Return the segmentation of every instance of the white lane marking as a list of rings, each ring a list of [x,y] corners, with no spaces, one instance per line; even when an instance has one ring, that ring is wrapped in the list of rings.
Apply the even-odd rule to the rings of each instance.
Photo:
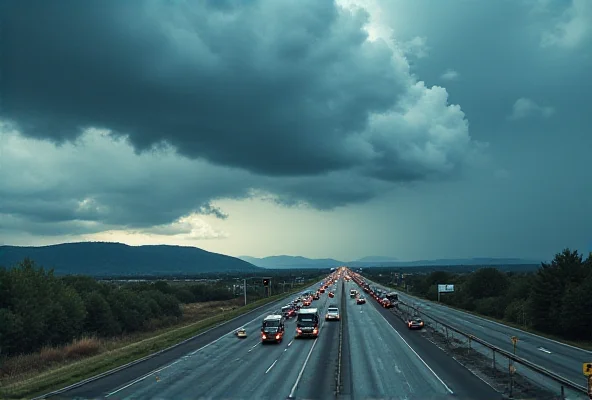
[[[249,353],[258,346],[259,346],[260,343],[257,343],[257,344],[251,347],[248,351]]]
[[[293,398],[298,385],[303,375],[305,369],[312,353],[318,341],[316,338],[308,354],[300,371],[288,397]],[[319,335],[321,331],[326,321],[326,320],[322,319],[319,328]]]
[[[288,347],[291,346],[294,341],[294,339],[288,343]]]
[[[542,347],[540,347],[537,349],[548,354],[552,354],[552,352]]]
[[[312,353],[312,352],[318,341],[316,339],[311,348],[299,373],[296,381],[292,388],[290,393],[288,397],[293,398],[298,385],[301,379],[308,362]]]
[[[266,370],[265,374],[266,374],[274,367],[278,360],[276,359],[270,367]]]
[[[151,373],[144,376],[135,381],[134,381],[127,385],[113,392],[107,394],[105,397],[109,397],[114,394],[129,387],[138,382],[145,379],[149,376],[156,374],[169,367],[176,364],[182,360],[178,360],[166,366],[151,372]]]
[[[111,396],[136,384],[144,380],[150,376],[161,371],[170,367],[178,363],[181,359],[178,360],[159,369],[154,370],[137,379],[132,381],[126,385],[106,394],[106,398]],[[216,343],[225,337],[235,333],[233,329],[231,331],[221,336],[215,340],[205,345],[189,354],[190,355],[194,355],[198,352]],[[262,313],[252,320],[242,325],[246,326],[256,321],[260,320],[263,315],[268,313]],[[240,318],[240,316],[235,318],[235,319]],[[226,322],[233,321],[231,320]],[[215,328],[210,329],[216,329]]]
[[[400,338],[418,358],[428,369],[440,382],[450,394],[454,394],[454,393],[446,384],[435,372],[421,357],[409,344],[400,334],[390,322],[379,312],[378,311],[378,315],[380,315],[384,320],[395,332]]]

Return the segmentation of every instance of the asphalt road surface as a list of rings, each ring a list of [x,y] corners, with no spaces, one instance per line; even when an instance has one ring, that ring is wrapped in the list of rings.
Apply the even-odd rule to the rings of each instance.
[[[286,334],[282,343],[261,345],[259,337],[260,323],[265,311],[251,322],[243,324],[249,335],[246,339],[239,339],[232,334],[234,329],[224,333],[220,332],[219,337],[180,356],[175,361],[149,373],[131,376],[129,371],[123,370],[107,379],[87,384],[58,398],[161,399],[318,399],[336,399],[340,325],[342,327],[343,343],[341,350],[341,384],[337,398],[346,399],[462,399],[501,399],[500,395],[446,354],[421,336],[420,332],[407,330],[403,322],[371,301],[359,306],[355,300],[348,297],[349,289],[355,287],[351,282],[345,283],[345,294],[339,281],[335,288],[336,297],[331,299],[325,294],[313,304],[323,317],[329,304],[336,304],[341,308],[342,322],[322,321],[319,339],[294,339],[295,321],[289,320],[286,324]],[[345,308],[340,307],[344,299]]]
[[[398,292],[402,301],[420,308],[420,310],[460,330],[474,335],[491,344],[510,352],[514,351],[510,337],[514,336],[518,337],[516,355],[530,361],[575,383],[586,386],[586,380],[582,372],[582,363],[592,362],[592,352],[565,344],[492,321],[433,302]]]

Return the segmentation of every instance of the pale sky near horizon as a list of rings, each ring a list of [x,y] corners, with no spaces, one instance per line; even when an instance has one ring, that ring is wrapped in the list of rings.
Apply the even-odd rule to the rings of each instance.
[[[90,240],[143,244],[189,245],[224,254],[261,257],[282,254],[351,260],[367,256],[390,256],[405,260],[472,257],[514,257],[546,259],[566,247],[587,251],[592,241],[592,73],[592,0],[429,1],[425,0],[275,0],[178,2],[173,6],[163,0],[139,1],[60,0],[31,4],[29,0],[12,0],[0,17],[0,94],[0,244],[37,245]]]

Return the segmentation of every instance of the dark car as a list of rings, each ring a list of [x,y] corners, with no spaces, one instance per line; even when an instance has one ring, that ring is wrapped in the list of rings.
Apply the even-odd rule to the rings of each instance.
[[[357,304],[365,304],[366,302],[365,298],[363,297],[358,297],[357,300]]]
[[[410,317],[407,321],[407,325],[409,329],[422,329],[424,326],[424,321],[418,316],[412,316],[414,317]]]
[[[284,318],[290,318],[295,315],[295,311],[293,307],[294,306],[284,306],[286,307],[282,307],[281,312]]]

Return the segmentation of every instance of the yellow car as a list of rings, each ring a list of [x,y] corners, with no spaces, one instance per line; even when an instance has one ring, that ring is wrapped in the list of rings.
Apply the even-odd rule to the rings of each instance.
[[[237,338],[245,338],[247,337],[247,333],[245,329],[243,328],[242,328],[236,331]]]

